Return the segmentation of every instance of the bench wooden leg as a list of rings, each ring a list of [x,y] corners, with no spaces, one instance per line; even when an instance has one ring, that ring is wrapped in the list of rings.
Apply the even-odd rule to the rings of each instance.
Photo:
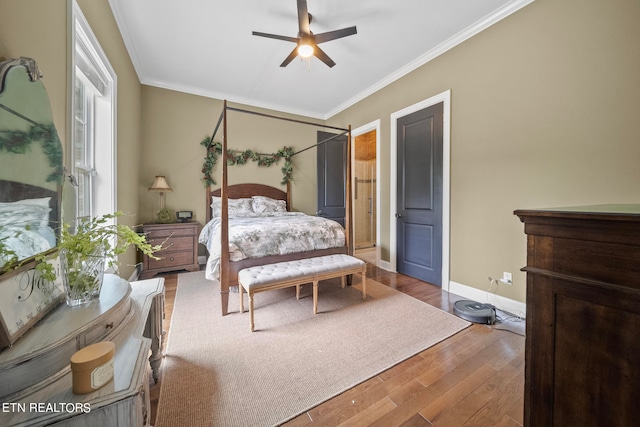
[[[300,298],[300,290],[301,286],[300,285],[296,285],[296,299],[299,300]]]
[[[362,272],[362,297],[364,301],[366,298],[366,283],[367,279],[366,274],[366,268],[364,268]]]
[[[344,290],[345,286],[345,276],[343,276],[345,275],[341,276],[341,286]]]
[[[254,305],[253,294],[250,290],[248,293],[249,302],[250,320],[250,329],[252,333],[254,330]]]
[[[313,308],[314,314],[317,314],[318,308],[318,282],[319,281],[315,280],[313,282]]]
[[[242,313],[244,312],[243,293],[243,287],[240,283],[238,287],[239,299],[239,309],[240,313]]]

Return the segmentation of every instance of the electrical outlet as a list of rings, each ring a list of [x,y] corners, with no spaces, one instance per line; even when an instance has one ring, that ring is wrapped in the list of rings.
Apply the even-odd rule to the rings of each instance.
[[[508,272],[503,272],[503,277],[500,281],[505,284],[512,285],[512,273]]]

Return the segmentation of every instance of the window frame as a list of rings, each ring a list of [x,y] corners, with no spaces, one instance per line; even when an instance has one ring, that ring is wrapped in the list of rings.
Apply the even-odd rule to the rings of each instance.
[[[116,131],[117,79],[114,71],[76,1],[72,0],[71,15],[71,45],[69,59],[71,72],[69,85],[72,89],[69,96],[70,120],[68,154],[67,156],[71,183],[75,183],[75,205],[73,209],[74,223],[79,214],[94,216],[99,216],[117,211],[117,197],[116,178],[117,164],[116,159],[117,135]],[[89,147],[85,147],[85,158],[80,161],[74,157],[77,140],[76,129],[77,120],[76,111],[76,83],[78,79],[86,89],[90,87],[90,93],[85,93],[82,98],[89,103],[86,131],[93,140]],[[87,211],[80,212],[77,182],[79,171],[83,171],[83,175],[89,182],[88,195],[90,199]]]

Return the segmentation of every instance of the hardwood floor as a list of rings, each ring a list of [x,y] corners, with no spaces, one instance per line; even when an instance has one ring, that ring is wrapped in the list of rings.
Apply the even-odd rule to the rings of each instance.
[[[486,325],[472,324],[469,328],[320,405],[284,424],[288,427],[307,426],[431,426],[521,426],[523,421],[524,369],[524,337],[504,330],[499,330]],[[453,312],[453,304],[461,298],[442,290],[438,287],[407,276],[388,272],[369,264],[368,277],[448,312]],[[165,279],[165,313],[164,328],[168,335],[177,284],[177,274],[166,274]],[[158,384],[151,384],[151,425],[155,423],[159,393],[162,379],[161,373]]]

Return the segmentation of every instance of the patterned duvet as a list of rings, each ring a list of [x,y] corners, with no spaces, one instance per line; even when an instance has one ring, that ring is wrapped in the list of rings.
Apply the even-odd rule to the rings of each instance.
[[[237,261],[248,258],[256,258],[265,256],[286,254],[345,246],[345,236],[343,227],[335,221],[298,212],[273,212],[271,213],[254,214],[229,219],[229,235],[230,261]],[[217,280],[219,276],[220,260],[220,218],[215,218],[204,226],[200,234],[199,242],[204,244],[209,252],[209,257],[206,267],[206,278],[210,280]]]

